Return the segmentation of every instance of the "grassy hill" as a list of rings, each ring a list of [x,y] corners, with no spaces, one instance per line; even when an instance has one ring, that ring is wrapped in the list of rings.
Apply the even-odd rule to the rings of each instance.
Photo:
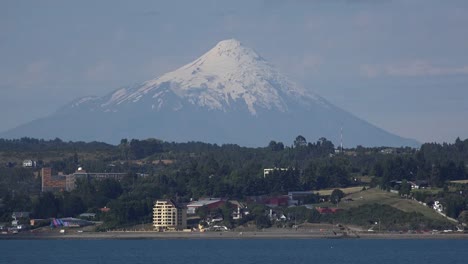
[[[367,204],[379,204],[388,205],[405,212],[415,212],[420,213],[429,218],[435,220],[444,221],[448,221],[447,219],[437,213],[432,209],[428,207],[421,204],[414,200],[401,198],[398,194],[387,192],[376,188],[373,188],[361,191],[346,195],[342,200],[337,206],[339,208],[347,209],[356,207]],[[325,204],[331,207],[335,207],[335,205],[331,204]],[[346,199],[352,199],[352,201],[346,201]],[[316,206],[324,206],[324,204],[320,204]]]
[[[363,189],[364,186],[353,186],[355,187],[339,188],[335,188],[344,192],[345,196],[346,195],[359,192]],[[320,195],[323,196],[330,196],[334,189],[333,188],[331,189],[324,189],[316,191],[315,193]]]

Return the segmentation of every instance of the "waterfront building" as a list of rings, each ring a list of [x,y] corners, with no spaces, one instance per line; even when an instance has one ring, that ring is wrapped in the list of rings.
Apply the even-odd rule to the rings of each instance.
[[[186,209],[179,206],[171,200],[167,199],[163,200],[159,200],[155,201],[153,209],[153,226],[155,231],[181,230],[185,229],[187,225]]]

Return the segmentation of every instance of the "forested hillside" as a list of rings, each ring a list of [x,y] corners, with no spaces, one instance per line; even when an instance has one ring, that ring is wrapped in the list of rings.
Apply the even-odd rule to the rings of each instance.
[[[218,197],[243,200],[249,196],[286,194],[290,191],[304,191],[355,186],[377,187],[386,190],[393,188],[393,181],[425,181],[433,190],[429,193],[405,193],[406,186],[399,186],[401,195],[420,195],[419,199],[429,201],[439,198],[453,204],[450,215],[456,218],[466,209],[468,193],[466,185],[452,185],[450,181],[467,179],[468,141],[458,139],[452,144],[423,144],[419,150],[410,148],[372,148],[358,147],[354,149],[335,150],[335,146],[324,137],[310,143],[300,135],[289,143],[271,141],[267,146],[259,148],[248,148],[235,145],[221,145],[192,142],[183,143],[165,142],[156,139],[138,140],[121,140],[119,146],[96,142],[64,142],[59,139],[49,141],[27,138],[12,140],[0,139],[0,217],[7,222],[12,211],[30,211],[37,218],[76,216],[84,212],[99,212],[98,208],[107,207],[114,209],[102,218],[118,225],[151,220],[152,204],[156,198],[170,198],[182,203],[202,197]],[[122,181],[108,179],[103,181],[80,181],[72,192],[52,193],[41,193],[41,181],[39,172],[42,167],[51,167],[54,174],[71,174],[80,166],[89,172],[119,172],[128,174]],[[36,161],[36,168],[22,168],[22,162],[25,158]],[[283,170],[274,170],[264,178],[264,168],[283,168]]]

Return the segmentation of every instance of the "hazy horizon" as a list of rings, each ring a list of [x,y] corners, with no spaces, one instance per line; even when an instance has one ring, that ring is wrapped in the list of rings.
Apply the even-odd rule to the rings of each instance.
[[[143,82],[173,70],[203,54],[223,39],[235,38],[255,50],[291,79],[322,96],[334,104],[390,132],[422,142],[453,142],[456,137],[468,138],[468,105],[464,102],[468,95],[468,55],[465,51],[468,43],[468,3],[461,1],[442,3],[435,1],[365,1],[338,0],[331,3],[327,1],[293,2],[271,1],[239,1],[235,2],[201,1],[140,1],[136,3],[123,1],[84,1],[68,3],[60,1],[7,1],[0,3],[0,107],[0,131],[4,131],[26,122],[46,116],[76,98],[89,95],[102,96],[121,87]]]

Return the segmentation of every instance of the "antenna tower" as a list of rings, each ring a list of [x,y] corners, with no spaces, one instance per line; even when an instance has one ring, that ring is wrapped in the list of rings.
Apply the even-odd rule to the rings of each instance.
[[[341,149],[341,153],[343,153],[343,128],[341,127],[340,135],[341,139],[340,145]]]

